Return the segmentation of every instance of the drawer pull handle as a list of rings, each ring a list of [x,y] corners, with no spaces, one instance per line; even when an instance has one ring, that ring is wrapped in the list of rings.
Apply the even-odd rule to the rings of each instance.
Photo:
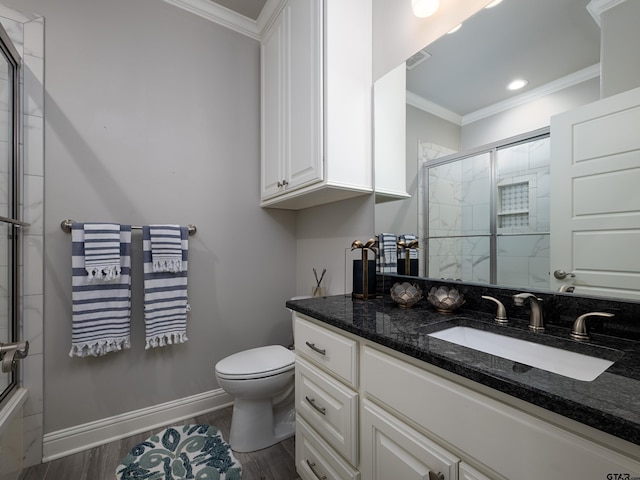
[[[319,407],[315,404],[315,400],[314,398],[310,398],[307,396],[305,396],[306,401],[316,410],[323,415],[326,415],[326,409],[323,407]]]
[[[437,473],[437,474],[432,471],[429,471],[429,480],[445,480],[445,478],[443,474],[441,472]]]
[[[310,342],[306,341],[306,345],[314,351],[322,355],[326,355],[326,351],[325,349],[321,349],[315,346],[315,344]]]
[[[326,480],[327,478],[326,476],[322,475],[322,476],[317,473],[315,469],[316,465],[315,462],[310,462],[307,458],[306,462],[313,474],[320,480]]]

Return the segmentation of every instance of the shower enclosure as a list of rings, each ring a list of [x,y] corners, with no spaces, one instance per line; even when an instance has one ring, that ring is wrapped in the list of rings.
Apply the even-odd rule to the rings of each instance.
[[[471,151],[446,156],[422,162],[420,172],[421,209],[419,213],[426,246],[421,263],[425,267],[424,276],[521,287],[549,288],[549,237],[550,141],[548,132],[538,132],[529,136],[523,136]],[[429,156],[429,152],[423,152],[423,156]]]

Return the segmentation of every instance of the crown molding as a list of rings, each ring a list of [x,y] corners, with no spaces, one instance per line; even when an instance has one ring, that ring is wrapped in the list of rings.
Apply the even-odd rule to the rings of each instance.
[[[603,12],[620,4],[625,2],[627,0],[591,0],[587,6],[587,9],[594,19],[597,24],[601,27],[601,16]]]
[[[417,108],[451,122],[457,125],[462,126],[463,117],[462,116],[443,107],[412,92],[407,90],[406,93],[406,103]]]
[[[501,102],[497,103],[463,116],[449,110],[414,93],[409,91],[406,92],[406,103],[427,112],[458,125],[463,126],[533,101],[545,96],[600,76],[600,64],[597,64],[561,78],[530,91]]]
[[[209,0],[163,0],[167,3],[221,25],[256,40],[260,41],[265,31],[273,22],[276,16],[284,6],[284,0],[268,0],[262,10],[257,20],[253,20]]]
[[[508,110],[517,107],[561,90],[600,76],[600,65],[599,63],[586,68],[563,77],[527,92],[463,116],[462,125],[469,124],[479,120]]]

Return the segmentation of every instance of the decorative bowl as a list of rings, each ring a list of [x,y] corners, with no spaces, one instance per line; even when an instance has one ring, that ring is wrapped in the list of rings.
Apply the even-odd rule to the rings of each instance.
[[[423,298],[423,293],[419,286],[415,284],[411,284],[407,282],[403,282],[402,284],[396,282],[392,287],[390,293],[392,298],[400,307],[407,308],[411,307]]]
[[[458,292],[458,290],[454,288],[450,288],[446,286],[440,286],[438,287],[433,287],[429,292],[427,299],[436,309],[439,313],[450,313],[454,311],[465,303],[464,296]]]

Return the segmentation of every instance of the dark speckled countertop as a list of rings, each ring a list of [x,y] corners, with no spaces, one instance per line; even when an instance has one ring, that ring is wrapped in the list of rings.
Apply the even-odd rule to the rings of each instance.
[[[527,322],[515,321],[507,326],[496,326],[490,314],[462,309],[450,314],[439,314],[424,299],[411,309],[400,309],[388,296],[367,300],[353,299],[349,296],[339,295],[320,298],[287,301],[287,307],[325,323],[431,364],[461,376],[636,444],[640,445],[640,346],[638,342],[610,336],[593,334],[589,341],[580,343],[568,339],[569,329],[548,325],[544,334],[534,333],[527,330]],[[428,336],[432,332],[456,325],[469,326],[558,347],[617,361],[592,382],[581,381],[460,346]]]

